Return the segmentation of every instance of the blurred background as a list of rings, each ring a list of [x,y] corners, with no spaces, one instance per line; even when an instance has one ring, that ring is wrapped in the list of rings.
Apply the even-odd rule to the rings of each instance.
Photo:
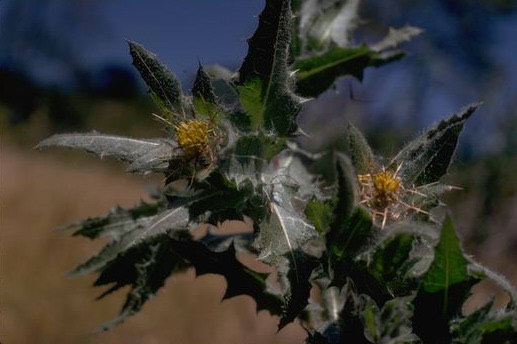
[[[91,288],[93,277],[67,280],[64,274],[104,244],[73,238],[51,229],[79,218],[105,214],[113,205],[130,206],[147,197],[147,186],[163,182],[158,178],[143,178],[125,175],[122,166],[109,160],[100,162],[84,153],[59,151],[36,153],[30,149],[40,140],[57,132],[92,131],[139,137],[153,137],[166,135],[150,114],[157,111],[131,64],[125,39],[135,40],[154,52],[180,77],[185,91],[189,91],[199,62],[205,65],[217,63],[235,71],[247,52],[246,39],[253,33],[264,0],[176,1],[98,0],[0,0],[0,215],[0,342],[10,343],[299,343],[305,335],[298,325],[290,325],[276,334],[277,319],[264,312],[254,313],[255,303],[245,295],[220,303],[226,285],[222,278],[208,275],[195,280],[193,270],[171,278],[155,300],[148,302],[143,311],[109,333],[93,336],[90,331],[116,315],[123,301],[123,292],[98,302],[92,302],[101,291]],[[360,13],[364,21],[356,36],[357,42],[375,42],[387,32],[389,26],[398,27],[408,24],[423,28],[425,32],[404,47],[408,57],[378,69],[368,68],[362,83],[345,77],[310,106],[311,110],[335,115],[339,126],[349,119],[363,130],[379,155],[390,157],[415,134],[471,102],[482,100],[484,104],[467,124],[458,149],[457,160],[445,181],[464,189],[446,197],[467,252],[517,285],[517,49],[517,2],[510,0],[402,0],[395,2],[363,0]],[[487,283],[477,288],[481,298],[496,293],[500,305],[506,300],[495,288]],[[306,123],[312,122],[308,113]]]

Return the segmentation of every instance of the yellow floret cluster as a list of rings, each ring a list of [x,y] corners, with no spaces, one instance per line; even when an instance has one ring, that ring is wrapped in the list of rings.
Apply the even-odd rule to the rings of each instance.
[[[202,120],[189,120],[178,124],[175,128],[176,130],[176,138],[179,145],[188,159],[194,159],[205,155],[210,149],[210,143],[214,131],[213,126],[210,122]]]
[[[372,176],[373,192],[373,198],[378,204],[378,206],[383,208],[387,206],[391,203],[397,200],[397,196],[400,190],[401,181],[399,177],[388,171],[382,171]]]
[[[361,203],[365,205],[370,211],[374,217],[374,222],[377,217],[381,217],[382,229],[384,227],[388,218],[396,219],[407,209],[400,209],[400,207],[405,208],[403,203],[400,199],[405,190],[402,184],[401,178],[397,176],[397,172],[393,172],[383,169],[380,172],[369,174],[358,175],[359,182],[361,187]]]

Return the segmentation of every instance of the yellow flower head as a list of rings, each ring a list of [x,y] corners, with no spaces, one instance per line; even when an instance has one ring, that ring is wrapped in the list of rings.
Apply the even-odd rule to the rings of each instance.
[[[400,177],[398,177],[398,168],[396,172],[387,171],[383,168],[379,172],[368,174],[358,175],[359,182],[361,187],[361,203],[365,205],[374,216],[374,222],[377,217],[382,217],[382,229],[384,227],[388,218],[394,219],[399,218],[400,215],[406,211],[401,198],[406,192],[412,190],[406,190],[403,185]]]
[[[190,120],[188,121],[182,122],[175,126],[176,132],[176,138],[179,145],[188,159],[194,159],[205,155],[210,149],[211,138],[214,132],[213,126],[210,122],[202,120]]]
[[[373,186],[374,193],[374,197],[386,205],[396,200],[400,187],[401,183],[401,179],[394,174],[388,171],[383,171],[375,174],[371,177]]]

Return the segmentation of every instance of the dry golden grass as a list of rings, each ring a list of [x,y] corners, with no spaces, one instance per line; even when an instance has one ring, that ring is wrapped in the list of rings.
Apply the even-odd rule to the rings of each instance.
[[[1,170],[0,305],[1,309],[0,342],[5,344],[42,343],[225,343],[300,343],[306,335],[298,325],[290,325],[276,334],[277,319],[266,312],[255,313],[255,303],[250,297],[242,296],[221,302],[226,282],[220,276],[206,275],[196,279],[192,270],[169,279],[165,287],[145,306],[143,311],[111,331],[98,335],[91,334],[101,323],[115,317],[124,299],[123,291],[100,301],[92,301],[102,291],[91,287],[94,275],[73,280],[64,278],[66,273],[101,247],[102,243],[68,237],[67,233],[51,231],[55,227],[76,219],[103,214],[116,204],[131,206],[146,196],[146,186],[150,181],[124,175],[122,167],[98,162],[88,157],[69,159],[62,154],[28,152],[4,146],[1,153]]]

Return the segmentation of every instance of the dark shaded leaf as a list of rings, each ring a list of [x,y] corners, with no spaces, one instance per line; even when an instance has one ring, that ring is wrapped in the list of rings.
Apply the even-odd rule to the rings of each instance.
[[[157,215],[146,218],[145,223],[141,221],[134,222],[131,227],[125,229],[125,233],[116,235],[112,239],[101,251],[73,270],[69,275],[72,277],[83,275],[103,269],[106,265],[114,259],[120,254],[132,247],[159,235],[170,232],[181,234],[188,226],[196,226],[196,224],[189,224],[189,216],[187,207],[180,207],[166,210]]]
[[[435,249],[434,260],[426,273],[422,276],[420,288],[414,302],[415,310],[413,321],[415,333],[426,343],[443,343],[450,342],[451,336],[449,329],[449,319],[461,315],[461,307],[468,296],[473,285],[481,280],[469,274],[468,269],[470,262],[464,255],[461,249],[459,240],[454,231],[452,221],[448,215],[443,224],[439,242]],[[434,319],[430,323],[429,319]]]
[[[493,299],[482,307],[473,312],[468,317],[455,319],[451,322],[452,344],[500,344],[517,342],[516,313],[512,314],[504,311],[496,313],[490,311],[493,305]]]
[[[160,288],[164,286],[165,281],[172,273],[186,269],[190,265],[173,250],[172,239],[164,234],[141,243],[125,251],[120,254],[104,268],[95,283],[96,286],[108,285],[113,284],[109,289],[99,296],[99,299],[127,285],[132,286],[127,295],[126,300],[119,315],[113,320],[102,325],[100,331],[104,331],[121,323],[127,318],[140,310],[146,301],[148,301]]]
[[[308,202],[305,213],[308,218],[315,226],[319,233],[328,235],[330,241],[334,240],[334,236],[338,234],[335,229],[348,219],[355,205],[358,194],[355,171],[348,157],[341,153],[336,153],[332,152],[322,157],[311,167],[313,172],[320,170],[325,170],[327,184],[333,185],[333,194],[327,199],[319,200],[315,198]]]
[[[374,228],[372,222],[372,217],[368,211],[361,207],[356,207],[350,217],[348,217],[342,221],[336,222],[336,226],[332,226],[333,230],[329,235],[327,240],[328,249],[334,257],[340,259],[345,258],[352,259],[367,245],[374,235]]]
[[[298,94],[307,97],[313,97],[317,96],[332,86],[336,79],[341,76],[350,75],[362,81],[364,69],[370,66],[377,67],[386,63],[402,58],[404,54],[398,51],[388,55],[382,56],[365,45],[351,48],[344,48],[336,47],[319,56],[310,57],[296,61],[294,67],[297,71],[296,76],[296,90]]]
[[[94,132],[84,134],[80,133],[62,134],[54,135],[40,142],[34,149],[44,149],[52,147],[60,147],[78,149],[82,149],[101,158],[108,157],[117,159],[131,164],[128,169],[132,172],[161,172],[166,171],[170,160],[177,156],[177,145],[174,141],[166,139],[136,139],[124,137],[100,134]]]
[[[203,68],[200,63],[198,69],[192,90],[193,99],[193,103],[197,112],[201,114],[206,115],[211,117],[215,116],[219,113],[219,109],[217,100],[210,78]]]
[[[368,295],[362,294],[360,297],[360,307],[359,314],[364,327],[364,332],[365,336],[371,343],[388,344],[414,344],[423,342],[412,332],[411,322],[410,319],[413,314],[413,308],[411,302],[411,298],[405,297],[396,298],[385,303],[381,310],[377,305]]]
[[[296,130],[296,117],[300,109],[300,99],[289,90],[289,77],[287,67],[291,30],[291,15],[290,0],[267,0],[265,8],[259,18],[259,25],[254,35],[248,40],[249,50],[239,71],[239,90],[241,102],[249,117],[252,130],[263,128],[274,131],[280,136],[288,136]]]
[[[328,89],[335,81],[338,77],[349,75],[356,77],[358,80],[362,80],[365,67],[377,67],[392,61],[398,60],[405,55],[402,51],[390,49],[422,32],[419,29],[407,26],[401,29],[391,29],[387,37],[376,45],[369,47],[365,44],[354,47],[343,47],[337,46],[330,49],[322,54],[299,59],[294,65],[294,69],[298,71],[296,75],[297,78],[296,87],[297,92],[303,96],[312,97],[316,96]]]
[[[267,274],[258,273],[245,266],[236,259],[234,245],[230,245],[227,250],[220,252],[214,252],[209,249],[202,243],[188,240],[176,240],[173,244],[173,250],[182,257],[188,260],[196,269],[197,276],[209,273],[219,274],[225,277],[227,281],[227,288],[223,299],[229,298],[240,295],[248,295],[252,297],[257,304],[257,310],[265,309],[276,315],[282,314],[282,298],[272,292],[266,284]]]
[[[108,236],[114,239],[118,238],[126,233],[131,231],[138,227],[144,227],[150,224],[155,215],[159,212],[165,209],[165,205],[161,202],[155,203],[149,203],[143,202],[131,209],[126,209],[119,207],[112,209],[106,216],[93,218],[89,218],[85,220],[75,222],[64,227],[61,229],[74,229],[74,236],[84,236],[93,239],[101,236]]]
[[[311,288],[310,278],[314,270],[319,263],[317,259],[306,254],[301,250],[295,250],[291,256],[291,254],[287,255],[288,262],[287,271],[283,271],[286,267],[280,267],[278,272],[281,277],[285,276],[287,284],[288,282],[283,311],[279,325],[279,330],[281,329],[294,320],[307,306]]]
[[[391,162],[390,167],[394,169],[401,165],[399,174],[406,185],[421,185],[436,182],[445,174],[446,174],[457,146],[459,136],[466,121],[480,105],[480,103],[470,105],[458,113],[453,115],[449,118],[441,121],[438,125],[430,129],[403,148]]]
[[[168,110],[182,114],[183,112],[181,85],[175,75],[164,65],[159,62],[156,55],[147,50],[141,45],[135,42],[129,41],[130,53],[133,59],[133,64],[139,72],[153,94],[155,94]]]
[[[197,186],[196,200],[189,207],[190,218],[197,221],[203,221],[215,225],[226,220],[243,220],[246,215],[259,223],[265,215],[265,211],[260,190],[256,190],[250,180],[246,179],[242,181],[238,184],[218,171],[214,171],[209,177]]]
[[[445,291],[445,297],[447,291],[452,285],[461,283],[471,279],[467,269],[470,263],[465,257],[460,245],[459,240],[455,233],[451,217],[447,216],[444,221],[440,237],[440,241],[438,245],[435,249],[435,257],[427,273],[423,276],[421,288],[426,292],[432,293],[439,291]],[[447,305],[448,301],[446,297],[443,302],[444,311],[447,311]]]
[[[382,240],[375,248],[368,266],[368,271],[379,283],[387,288],[389,293],[397,295],[406,295],[416,286],[411,281],[407,275],[409,270],[417,262],[410,255],[413,248],[413,242],[417,233],[399,231],[389,235]]]
[[[368,343],[363,333],[363,327],[359,318],[359,299],[356,295],[353,289],[353,283],[349,278],[346,284],[340,289],[335,286],[331,286],[319,285],[322,293],[322,303],[316,303],[312,300],[302,315],[302,319],[308,328],[313,334],[314,338],[318,338],[318,343],[336,344],[341,343],[355,343],[359,344]]]

